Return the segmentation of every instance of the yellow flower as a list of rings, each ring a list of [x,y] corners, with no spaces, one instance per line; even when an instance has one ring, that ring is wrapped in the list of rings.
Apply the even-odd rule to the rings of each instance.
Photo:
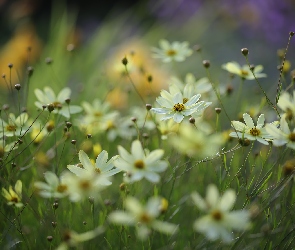
[[[23,203],[21,203],[22,193],[22,184],[21,180],[17,180],[16,185],[15,183],[14,191],[12,187],[13,186],[9,186],[9,190],[8,191],[4,188],[2,188],[2,194],[6,199],[8,201],[7,204],[10,205],[14,205],[17,207],[22,207],[23,205]]]

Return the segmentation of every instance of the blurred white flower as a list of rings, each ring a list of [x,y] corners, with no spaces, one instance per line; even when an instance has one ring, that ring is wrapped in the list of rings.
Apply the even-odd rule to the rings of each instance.
[[[23,203],[21,202],[22,196],[22,184],[21,180],[17,180],[13,191],[12,185],[11,187],[10,185],[8,190],[2,187],[2,194],[7,201],[8,206],[9,205],[13,205],[19,208],[23,206]]]
[[[151,232],[151,229],[164,233],[168,234],[172,234],[177,232],[178,226],[174,224],[157,220],[156,219],[161,213],[162,203],[162,199],[158,197],[151,197],[147,202],[144,207],[138,200],[133,197],[127,197],[125,201],[125,206],[127,211],[116,211],[112,212],[109,216],[109,221],[116,224],[120,224],[130,226],[136,226],[137,234],[140,239],[144,240],[148,237]]]
[[[288,120],[291,120],[295,118],[295,91],[293,91],[293,96],[288,93],[289,92],[282,92],[280,96],[277,104],[279,108],[283,110],[284,112],[284,114],[282,116]]]
[[[282,116],[280,122],[280,128],[277,128],[275,125],[271,124],[267,124],[266,126],[266,130],[269,134],[273,136],[273,144],[276,146],[281,146],[286,144],[286,146],[290,148],[295,149],[295,129],[293,129],[292,133],[291,130],[290,130],[287,122],[284,116]]]
[[[67,167],[70,171],[78,176],[84,176],[82,175],[86,173],[84,172],[89,172],[93,174],[97,174],[101,175],[107,178],[102,178],[99,180],[103,181],[99,184],[102,185],[112,185],[112,181],[111,183],[108,178],[116,174],[122,170],[120,170],[114,167],[114,163],[115,159],[119,156],[113,156],[108,162],[108,152],[104,150],[97,156],[96,160],[95,165],[93,164],[87,155],[83,150],[79,150],[79,159],[81,163],[74,165],[68,165]]]
[[[152,50],[153,54],[152,55],[153,58],[161,59],[163,62],[168,63],[168,62],[175,61],[179,62],[183,61],[193,53],[192,49],[189,48],[189,44],[186,42],[181,42],[181,43],[176,41],[171,44],[166,40],[163,39],[159,41],[160,49],[158,48],[153,47]]]
[[[59,114],[67,118],[70,118],[70,114],[74,114],[78,113],[82,111],[82,109],[80,106],[67,104],[66,100],[70,98],[71,92],[71,90],[67,87],[62,89],[57,96],[55,94],[53,90],[49,87],[45,87],[43,92],[39,89],[35,89],[34,92],[38,100],[34,103],[38,108],[43,109],[44,104],[46,106],[51,105],[54,109],[51,113]]]
[[[167,161],[160,160],[165,152],[160,149],[155,150],[149,153],[143,150],[142,146],[139,140],[136,140],[132,142],[131,150],[131,154],[126,151],[122,146],[118,146],[118,149],[120,156],[113,164],[119,169],[126,172],[129,178],[127,179],[131,182],[139,181],[143,178],[145,178],[151,182],[155,183],[160,181],[160,176],[158,172],[164,172],[168,166]]]
[[[229,62],[227,63],[222,65],[222,68],[233,74],[235,74],[241,77],[242,79],[253,80],[255,79],[253,75],[254,72],[256,78],[262,78],[268,76],[265,74],[260,72],[264,71],[263,70],[263,66],[262,65],[258,65],[254,67],[253,74],[249,67],[250,66],[246,65],[241,66],[236,62]]]
[[[23,113],[21,114],[17,117],[12,113],[11,112],[8,116],[7,121],[6,123],[3,119],[0,119],[0,136],[2,137],[3,135],[8,137],[17,136],[21,136],[28,130],[29,126],[27,120],[28,122],[28,115],[27,113]]]
[[[233,208],[236,199],[236,195],[234,190],[230,189],[226,190],[220,198],[218,190],[216,186],[211,184],[207,187],[207,191],[205,200],[196,192],[192,193],[191,197],[195,205],[201,210],[208,214],[195,221],[193,225],[194,230],[198,232],[202,233],[210,240],[216,240],[220,237],[224,242],[228,243],[233,240],[232,230],[243,231],[249,229],[250,225],[250,212],[246,210],[229,211]]]
[[[256,140],[263,144],[268,145],[268,141],[274,138],[270,135],[263,126],[265,121],[264,114],[261,114],[258,118],[257,122],[257,126],[255,126],[253,120],[249,114],[245,113],[244,112],[243,116],[245,123],[245,124],[241,122],[237,121],[232,121],[231,123],[232,127],[238,132],[231,132],[230,135],[232,137],[243,139],[245,138],[251,141],[255,141]]]

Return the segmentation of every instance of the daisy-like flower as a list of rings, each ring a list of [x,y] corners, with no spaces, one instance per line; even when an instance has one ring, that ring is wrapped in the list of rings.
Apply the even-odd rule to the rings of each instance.
[[[42,110],[44,105],[51,105],[54,109],[51,113],[59,114],[67,118],[70,118],[70,114],[74,114],[78,113],[82,111],[82,107],[75,105],[70,105],[66,103],[66,100],[70,99],[71,91],[68,87],[62,89],[56,97],[56,95],[53,90],[49,87],[45,87],[43,92],[39,89],[35,89],[34,92],[38,100],[38,101],[35,102],[35,105]]]
[[[237,62],[229,62],[227,63],[222,65],[222,68],[233,74],[235,74],[241,77],[242,79],[253,80],[256,78],[262,78],[268,76],[264,73],[260,73],[263,71],[263,66],[261,65],[256,65],[254,69],[252,74],[252,72],[249,68],[249,66],[247,65],[240,66]],[[255,74],[255,78],[253,75],[253,72]]]
[[[171,135],[175,133],[179,130],[179,123],[175,123],[174,120],[171,119],[167,121],[161,121],[159,122],[157,127],[161,134],[161,138],[162,140],[166,140],[167,139],[169,135]]]
[[[158,197],[151,197],[144,207],[136,198],[132,197],[127,197],[125,201],[125,206],[127,211],[117,211],[113,212],[109,215],[109,219],[112,223],[125,225],[130,226],[136,226],[137,234],[140,239],[145,240],[149,235],[152,229],[163,233],[170,234],[176,233],[178,229],[178,226],[174,224],[157,220],[155,219],[161,214],[162,208],[162,199]]]
[[[6,122],[2,119],[0,119],[0,135],[2,138],[3,134],[8,137],[17,136],[21,136],[27,131],[29,127],[27,123],[28,119],[28,115],[27,113],[23,113],[21,114],[17,117],[12,113],[11,112],[8,116],[7,122]]]
[[[243,139],[245,138],[251,141],[255,141],[256,140],[265,145],[269,145],[268,141],[274,138],[270,135],[263,126],[265,121],[264,114],[261,114],[258,118],[257,122],[257,126],[255,126],[253,120],[249,114],[245,113],[244,112],[243,116],[245,123],[245,124],[241,122],[237,121],[232,121],[231,124],[233,128],[235,128],[236,132],[231,132],[230,135],[232,137]]]
[[[116,168],[114,168],[114,162],[117,158],[119,156],[113,156],[108,162],[108,152],[104,150],[97,156],[96,160],[95,165],[93,164],[87,155],[83,150],[79,150],[79,159],[81,163],[74,165],[68,165],[67,167],[70,171],[78,176],[82,176],[86,172],[84,171],[89,172],[93,174],[98,174],[103,176],[107,178],[101,178],[101,185],[110,185],[113,183],[108,180],[109,177],[114,175],[121,171],[120,170]]]
[[[178,134],[174,134],[170,136],[169,141],[176,150],[191,157],[198,158],[205,158],[209,156],[215,155],[219,150],[221,146],[224,142],[224,137],[220,134],[215,134],[209,135],[189,124],[181,124],[178,131]]]
[[[65,231],[61,236],[62,236],[62,243],[58,246],[56,250],[66,250],[70,248],[76,247],[80,245],[80,243],[91,240],[104,232],[104,229],[101,227],[99,227],[95,229],[94,230],[79,234],[77,232],[70,230]]]
[[[195,77],[193,74],[189,73],[187,73],[184,81],[182,81],[178,78],[177,77],[173,77],[169,80],[172,85],[176,85],[180,90],[184,90],[184,88],[188,85],[192,85],[193,89],[194,92],[202,94],[209,92],[212,88],[212,86],[209,81],[207,77],[202,78],[198,80],[197,81]]]
[[[13,186],[9,186],[9,190],[7,190],[4,188],[2,188],[2,194],[7,201],[8,206],[9,205],[13,205],[17,207],[22,207],[23,205],[22,201],[21,203],[22,193],[22,184],[21,180],[17,180],[16,185],[15,183],[14,191],[12,187]]]
[[[192,49],[189,48],[189,44],[187,42],[183,42],[181,43],[176,41],[171,44],[166,40],[163,39],[159,41],[160,49],[158,48],[153,47],[152,50],[153,54],[152,57],[155,58],[160,59],[164,62],[167,63],[172,61],[176,61],[179,62],[183,61],[193,53]]]
[[[40,196],[44,198],[61,198],[65,197],[69,194],[69,190],[70,188],[63,177],[62,175],[59,179],[59,177],[57,177],[55,173],[48,171],[44,173],[44,177],[46,182],[36,182],[35,181],[34,186]]]
[[[275,126],[276,125],[271,124],[267,124],[266,126],[266,130],[269,134],[273,136],[273,141],[272,141],[275,146],[281,146],[286,144],[286,146],[290,148],[295,149],[295,129],[293,129],[292,133],[291,131],[285,118],[286,117],[281,117],[280,124],[280,129]]]
[[[208,214],[195,221],[193,225],[194,230],[198,232],[203,233],[208,239],[213,241],[221,238],[224,242],[228,243],[233,240],[232,230],[243,231],[249,229],[250,225],[250,212],[246,210],[229,211],[233,208],[236,199],[236,195],[234,190],[230,189],[226,190],[220,198],[218,190],[216,186],[211,184],[207,187],[207,191],[205,200],[196,192],[192,193],[191,197],[195,205],[201,210],[208,213]]]
[[[131,182],[139,181],[143,178],[145,178],[151,182],[155,183],[159,182],[160,178],[158,172],[164,172],[168,166],[167,161],[160,160],[165,152],[160,149],[155,150],[149,153],[143,150],[142,146],[139,140],[132,141],[131,151],[130,155],[122,146],[118,146],[118,149],[120,156],[113,164],[119,169],[126,172],[128,176],[128,180]]]
[[[292,96],[287,92],[282,92],[278,101],[278,107],[284,111],[284,113],[282,116],[286,118],[287,120],[291,120],[295,118],[295,91],[293,91],[293,96]]]
[[[196,116],[202,115],[204,109],[209,106],[212,102],[206,102],[202,101],[198,102],[201,96],[200,94],[194,95],[190,98],[183,97],[182,93],[177,93],[172,96],[170,93],[165,90],[161,90],[161,96],[156,99],[157,103],[162,107],[160,108],[151,108],[152,111],[159,114],[164,115],[160,120],[165,120],[173,118],[175,122],[179,123],[183,120],[184,116],[189,116],[193,114]]]

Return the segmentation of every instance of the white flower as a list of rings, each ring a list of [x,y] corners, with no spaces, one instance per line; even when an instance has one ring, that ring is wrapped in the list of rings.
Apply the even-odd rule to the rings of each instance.
[[[176,150],[191,157],[198,158],[205,158],[209,156],[215,155],[219,150],[221,146],[224,142],[224,137],[220,134],[213,134],[209,135],[189,124],[181,124],[179,127],[178,134],[174,134],[170,136],[170,140],[169,141]]]
[[[254,72],[256,78],[261,78],[266,77],[266,74],[262,73],[263,67],[262,65],[258,65],[254,67],[253,74],[248,65],[241,66],[236,62],[229,62],[227,63],[222,65],[222,68],[233,74],[235,74],[241,77],[242,79],[253,80],[255,79],[253,75]]]
[[[232,230],[237,230],[242,231],[248,229],[250,225],[249,218],[250,220],[250,212],[246,210],[230,211],[235,203],[236,197],[235,191],[230,189],[226,190],[220,198],[217,187],[214,185],[208,185],[207,190],[205,201],[197,192],[192,193],[191,197],[196,206],[201,210],[208,213],[208,214],[195,221],[193,227],[195,231],[202,233],[210,240],[216,240],[220,238],[225,242],[230,242],[233,238],[232,234]]]
[[[179,123],[183,120],[184,116],[189,116],[193,114],[197,116],[200,116],[205,108],[209,106],[212,102],[206,102],[202,101],[198,102],[201,96],[200,94],[194,95],[190,98],[183,97],[182,93],[177,93],[172,96],[168,91],[162,90],[161,92],[161,96],[156,99],[157,103],[162,107],[160,108],[151,108],[152,111],[159,114],[164,115],[160,120],[165,120],[173,118],[175,122]]]
[[[66,103],[66,100],[70,98],[71,92],[71,90],[67,87],[62,89],[57,96],[55,94],[51,88],[49,87],[45,87],[43,92],[39,89],[35,89],[34,91],[38,101],[35,102],[35,105],[42,110],[44,105],[51,105],[54,109],[51,113],[59,114],[67,118],[70,118],[70,114],[73,114],[78,113],[82,111],[82,107],[75,105],[70,105]]]
[[[231,124],[233,128],[237,131],[241,131],[239,132],[231,132],[230,135],[232,137],[243,139],[245,138],[252,141],[256,140],[263,144],[268,145],[268,141],[272,139],[274,138],[266,131],[266,130],[264,126],[265,118],[264,119],[264,114],[261,114],[258,118],[257,122],[257,126],[255,126],[253,121],[249,114],[245,113],[244,112],[243,116],[245,123],[245,124],[238,121],[232,121]]]
[[[22,196],[22,184],[21,180],[17,180],[16,185],[15,183],[14,191],[12,187],[13,186],[9,186],[9,190],[8,191],[4,188],[2,186],[2,194],[7,201],[8,206],[9,205],[13,205],[19,208],[23,206],[23,203],[21,202]]]
[[[291,132],[289,128],[288,124],[285,119],[285,117],[281,117],[280,124],[280,129],[278,129],[275,125],[271,124],[267,124],[266,127],[266,131],[271,135],[274,137],[273,144],[276,146],[281,146],[287,144],[286,146],[290,148],[295,149],[295,129]]]
[[[98,174],[106,178],[100,178],[101,182],[100,185],[110,185],[113,183],[108,180],[109,177],[114,175],[121,171],[120,170],[115,168],[114,167],[114,163],[115,159],[119,156],[113,156],[108,162],[108,155],[107,151],[104,150],[97,156],[96,161],[94,166],[91,161],[87,155],[83,150],[79,150],[79,159],[81,163],[81,164],[72,165],[68,165],[67,167],[70,171],[78,176],[84,176],[82,175],[86,173],[84,172],[89,172],[93,174]]]
[[[193,51],[188,46],[190,45],[186,42],[182,42],[182,43],[176,41],[171,44],[166,40],[163,39],[159,41],[160,49],[158,48],[152,48],[153,55],[151,56],[154,58],[158,58],[167,63],[168,62],[175,61],[179,62],[184,61],[187,57],[191,55]]]
[[[27,131],[29,127],[27,123],[28,119],[28,115],[27,113],[23,113],[21,114],[17,117],[12,113],[11,112],[8,116],[7,122],[6,122],[2,119],[0,119],[0,135],[2,138],[3,134],[8,137],[17,136],[21,136]]]
[[[78,234],[77,232],[69,230],[64,232],[61,236],[62,236],[62,243],[58,246],[56,250],[66,250],[69,248],[76,247],[82,242],[84,242],[90,240],[103,233],[104,231],[105,230],[101,227],[98,227],[91,231],[86,232],[81,234]]]
[[[36,188],[39,195],[44,198],[62,198],[68,195],[70,187],[68,185],[61,176],[61,178],[58,178],[55,173],[48,171],[44,173],[44,177],[46,182],[36,182],[34,183],[34,187]]]
[[[118,149],[120,156],[114,163],[115,166],[123,171],[125,171],[129,177],[129,181],[132,182],[138,181],[144,178],[154,183],[159,182],[160,178],[158,172],[162,172],[165,171],[168,165],[166,161],[159,160],[161,159],[164,153],[164,151],[160,149],[155,150],[149,153],[143,150],[141,143],[137,140],[132,142],[131,151],[130,155],[122,146],[118,146]]]
[[[295,91],[293,91],[293,96],[292,96],[287,92],[282,92],[280,96],[277,104],[279,108],[283,110],[285,112],[282,116],[289,120],[291,120],[295,118]]]
[[[178,226],[167,222],[163,222],[155,219],[160,215],[161,211],[161,198],[157,197],[151,197],[148,201],[146,205],[144,206],[136,199],[132,197],[127,197],[125,201],[126,212],[122,211],[118,211],[112,212],[109,216],[109,220],[113,223],[117,224],[130,225],[136,226],[137,234],[139,238],[143,240],[147,238],[151,231],[151,229],[168,234],[173,234],[178,230]]]

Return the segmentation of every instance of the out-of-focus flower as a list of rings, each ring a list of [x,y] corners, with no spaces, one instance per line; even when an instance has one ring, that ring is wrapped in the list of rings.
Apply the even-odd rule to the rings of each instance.
[[[2,188],[2,194],[7,201],[8,206],[9,205],[13,205],[17,207],[22,207],[23,205],[22,201],[21,203],[22,195],[22,184],[21,180],[17,180],[16,185],[15,183],[14,191],[12,187],[13,186],[9,186],[9,190],[7,190],[4,188]]]
[[[255,126],[253,120],[249,114],[245,113],[244,112],[243,116],[245,123],[245,124],[238,121],[232,121],[231,124],[233,128],[237,131],[229,133],[231,134],[229,135],[236,138],[243,139],[245,138],[251,141],[255,141],[256,140],[263,144],[268,145],[270,140],[274,137],[270,135],[263,126],[265,121],[264,114],[261,114],[258,118],[257,122],[257,126]]]
[[[59,179],[59,177],[57,177],[55,173],[48,171],[44,173],[44,177],[46,182],[35,182],[34,185],[35,189],[36,187],[37,192],[41,197],[46,198],[61,198],[65,197],[69,194],[69,190],[70,188],[66,182],[64,180],[62,175]]]
[[[1,139],[0,140],[0,158],[4,158],[3,157],[5,153],[10,151],[13,150],[17,149],[19,144],[18,145],[17,141],[14,141],[7,144],[5,140],[3,138]]]
[[[277,105],[278,103],[278,107],[284,111],[284,114],[281,116],[288,120],[291,120],[295,118],[295,91],[293,91],[293,96],[292,96],[287,92],[282,92],[280,96]]]
[[[57,96],[55,94],[53,90],[49,87],[45,87],[43,92],[39,89],[35,89],[34,92],[38,100],[38,101],[35,102],[35,105],[42,110],[44,105],[52,105],[53,110],[52,113],[59,114],[67,118],[70,118],[70,114],[74,114],[78,113],[82,111],[82,109],[80,106],[67,104],[66,100],[70,98],[71,92],[71,90],[67,87],[62,89]]]
[[[280,124],[280,129],[275,126],[276,125],[271,124],[267,124],[266,127],[265,126],[267,132],[274,138],[273,140],[273,144],[276,146],[281,146],[286,144],[286,146],[290,148],[295,149],[295,129],[291,132],[287,123],[285,117],[281,117]]]
[[[157,103],[162,107],[160,108],[151,108],[152,111],[159,114],[164,115],[160,120],[165,120],[173,118],[175,122],[179,123],[183,120],[184,116],[189,116],[193,114],[197,115],[201,115],[204,109],[209,106],[212,102],[206,102],[202,101],[198,102],[201,96],[200,94],[194,95],[190,98],[186,98],[179,92],[173,95],[163,89],[161,92],[161,96],[156,99]]]
[[[160,160],[165,152],[160,149],[155,150],[149,153],[143,150],[142,146],[139,140],[136,140],[132,142],[131,150],[131,154],[126,151],[122,146],[118,146],[118,149],[120,156],[114,163],[116,167],[126,172],[128,176],[128,180],[131,182],[139,181],[143,178],[145,178],[151,182],[155,183],[159,182],[160,178],[158,173],[165,171],[168,166],[167,161]]]
[[[79,246],[80,243],[91,240],[92,239],[103,233],[104,231],[103,227],[99,227],[95,229],[81,234],[78,234],[77,232],[69,230],[65,231],[62,235],[62,243],[58,246],[56,250],[66,250],[70,248]]]
[[[169,140],[173,147],[178,151],[191,157],[198,158],[204,158],[215,155],[218,152],[225,141],[222,134],[213,134],[209,135],[201,131],[196,128],[191,124],[181,124],[178,130],[178,134],[174,134],[170,136]]]
[[[253,72],[250,70],[248,65],[241,66],[236,62],[229,62],[227,63],[222,65],[222,68],[233,74],[235,74],[239,76],[243,79],[250,80],[254,80],[255,78],[262,78],[268,76],[264,73],[260,73],[263,71],[263,67],[262,65],[258,65],[254,68]],[[253,73],[255,74],[255,76],[254,78]]]
[[[1,137],[3,135],[8,137],[17,136],[21,136],[28,130],[29,126],[27,122],[28,120],[28,115],[27,113],[23,113],[21,114],[17,117],[12,113],[11,112],[8,116],[7,122],[6,122],[2,119],[0,119],[0,133]]]
[[[98,174],[103,176],[107,178],[101,178],[102,183],[101,181],[100,185],[110,185],[113,183],[108,180],[109,177],[114,175],[121,171],[120,170],[116,168],[114,168],[114,162],[117,158],[119,156],[113,156],[108,162],[108,155],[107,151],[104,150],[97,156],[96,161],[94,166],[91,161],[87,155],[84,151],[80,150],[79,153],[79,159],[81,163],[74,165],[68,165],[67,167],[70,171],[78,176],[82,176],[86,172],[84,171],[89,172],[93,174]]]
[[[224,242],[228,243],[233,240],[232,231],[233,230],[243,231],[249,229],[250,225],[250,213],[248,210],[244,210],[230,211],[233,207],[236,200],[236,195],[234,190],[230,189],[226,190],[220,198],[218,190],[216,186],[211,184],[207,187],[207,191],[205,200],[196,192],[192,193],[191,197],[195,205],[201,210],[208,214],[195,221],[193,227],[195,231],[202,233],[210,240],[216,240],[220,237]]]
[[[151,197],[144,207],[138,200],[133,197],[127,197],[125,201],[125,206],[127,211],[117,211],[113,212],[109,215],[109,219],[112,223],[125,225],[130,226],[136,226],[137,234],[140,239],[145,240],[149,235],[152,229],[163,233],[170,234],[176,233],[178,230],[178,226],[174,224],[157,220],[156,219],[161,213],[162,204],[161,202],[161,198],[157,197]]]
[[[193,87],[193,92],[203,94],[209,92],[212,88],[212,86],[209,81],[207,77],[200,78],[199,80],[196,80],[195,76],[193,74],[189,73],[185,75],[185,80],[183,81],[176,77],[171,77],[170,81],[170,84],[175,85],[181,90],[184,91],[185,87],[189,85],[192,85]]]
[[[158,125],[157,127],[161,134],[161,138],[162,140],[166,140],[167,139],[169,135],[176,133],[179,129],[179,125],[181,124],[175,122],[173,119],[171,119],[167,121],[159,121]]]
[[[192,49],[189,48],[189,46],[188,42],[178,42],[176,41],[171,44],[166,40],[163,39],[159,41],[160,49],[158,48],[153,47],[152,50],[153,54],[153,58],[157,58],[162,60],[163,62],[167,63],[172,61],[176,61],[179,62],[183,61],[193,53]]]

